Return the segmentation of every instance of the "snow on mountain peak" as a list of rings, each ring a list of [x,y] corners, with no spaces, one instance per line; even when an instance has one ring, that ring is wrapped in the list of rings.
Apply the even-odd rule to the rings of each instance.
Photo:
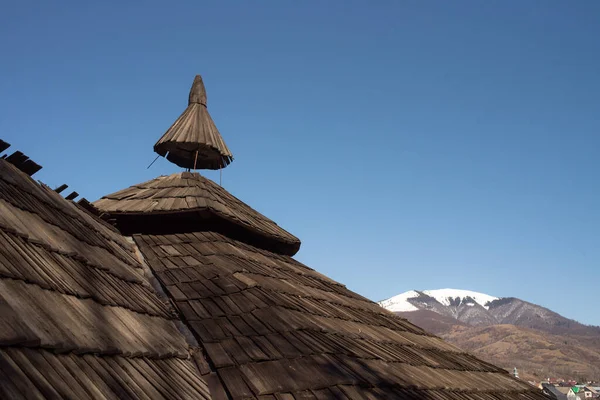
[[[443,305],[448,306],[456,302],[456,299],[459,299],[459,303],[463,303],[468,306],[474,306],[473,301],[486,309],[489,309],[488,303],[499,298],[478,292],[456,289],[439,289],[437,290],[426,290],[419,292],[412,290],[405,292],[385,300],[379,302],[379,305],[390,311],[395,312],[417,311],[419,308],[410,303],[409,299],[417,298],[423,294],[433,298]],[[468,297],[470,299],[465,301]]]
[[[493,301],[499,299],[496,297],[481,293],[472,291],[456,289],[440,289],[436,290],[426,290],[422,292],[429,296],[435,298],[439,302],[444,305],[449,306],[452,300],[459,299],[462,301],[468,297],[472,299],[477,303],[483,307],[487,309],[489,308],[486,304]]]
[[[416,311],[419,309],[407,301],[408,299],[418,297],[420,294],[413,290],[411,290],[400,294],[386,300],[379,302],[380,306],[390,311],[395,312]]]

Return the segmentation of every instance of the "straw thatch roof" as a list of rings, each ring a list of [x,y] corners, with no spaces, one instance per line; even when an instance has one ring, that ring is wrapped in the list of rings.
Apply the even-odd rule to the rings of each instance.
[[[68,398],[73,399],[210,398],[208,385],[193,362],[192,353],[201,358],[200,349],[191,347],[180,330],[182,325],[167,298],[158,294],[151,284],[148,267],[141,263],[135,246],[118,232],[50,189],[39,184],[5,160],[0,161],[0,398],[5,399],[19,399]]]
[[[105,196],[93,203],[97,208],[115,218],[120,230],[127,233],[147,232],[151,231],[157,233],[164,232],[181,233],[187,230],[210,229],[220,231],[250,243],[289,255],[295,254],[300,246],[300,240],[280,227],[274,222],[256,211],[229,193],[219,185],[197,173],[182,172],[154,179]]]
[[[201,76],[197,75],[194,80],[189,96],[188,106],[185,110],[154,146],[154,151],[180,167],[191,169],[220,169],[225,167],[233,161],[233,157],[226,145],[207,110],[207,94]]]

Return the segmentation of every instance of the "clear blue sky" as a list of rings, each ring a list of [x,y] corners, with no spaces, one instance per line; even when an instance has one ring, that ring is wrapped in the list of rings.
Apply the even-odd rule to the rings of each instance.
[[[187,93],[196,72],[202,74],[207,87],[210,112],[236,159],[223,173],[224,187],[304,241],[297,258],[375,301],[412,289],[460,288],[529,300],[586,323],[600,325],[600,1],[281,1],[223,2],[80,2],[3,2],[0,17],[0,136],[44,166],[35,177],[53,186],[66,183],[90,200],[156,176],[180,171],[162,158],[149,170],[145,168],[155,157],[151,147],[187,105]]]

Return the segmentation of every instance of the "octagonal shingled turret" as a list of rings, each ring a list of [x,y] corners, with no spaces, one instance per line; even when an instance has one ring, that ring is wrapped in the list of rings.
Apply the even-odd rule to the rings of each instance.
[[[233,161],[233,157],[215,125],[207,109],[207,96],[201,75],[196,75],[189,94],[188,106],[185,110],[154,146],[154,151],[180,167],[191,169],[210,169],[214,170],[224,168]]]
[[[256,246],[283,254],[294,255],[300,248],[300,240],[280,227],[273,221],[253,209],[232,195],[219,185],[197,173],[183,172],[165,176],[160,176],[150,181],[138,184],[105,196],[93,203],[99,210],[109,214],[115,219],[120,230],[128,234],[137,233],[156,233],[193,231],[210,229],[219,231]]]

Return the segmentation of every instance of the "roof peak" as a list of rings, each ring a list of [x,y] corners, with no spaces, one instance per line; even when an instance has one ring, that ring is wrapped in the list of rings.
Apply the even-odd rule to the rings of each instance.
[[[193,82],[189,95],[188,106],[194,103],[201,104],[207,107],[207,96],[205,87],[201,75],[196,75]]]
[[[225,143],[206,108],[207,98],[205,87],[201,75],[196,75],[189,93],[188,106],[180,116],[154,145],[154,151],[178,166],[189,169],[210,169],[214,170],[224,168],[233,161],[233,156]]]

